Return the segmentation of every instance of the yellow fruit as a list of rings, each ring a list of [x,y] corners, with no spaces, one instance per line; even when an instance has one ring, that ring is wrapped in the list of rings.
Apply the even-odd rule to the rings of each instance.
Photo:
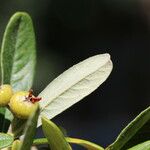
[[[21,141],[19,140],[15,140],[12,145],[11,150],[16,150],[20,149],[21,143]]]
[[[16,115],[16,117],[23,119],[27,119],[32,113],[36,108],[38,103],[34,102],[33,101],[34,97],[35,98],[30,92],[24,91],[19,91],[21,92],[16,92],[12,97],[10,100],[10,101],[9,105],[11,110],[14,115]]]
[[[0,88],[0,106],[6,106],[9,102],[13,94],[13,91],[11,86],[7,84],[3,84],[5,85],[1,85]]]

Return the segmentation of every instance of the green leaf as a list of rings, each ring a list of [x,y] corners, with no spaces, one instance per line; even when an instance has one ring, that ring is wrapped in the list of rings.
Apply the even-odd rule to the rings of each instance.
[[[50,119],[54,117],[71,106],[79,101],[99,87],[107,78],[111,72],[112,68],[112,63],[110,59],[110,55],[108,54],[100,54],[102,55],[97,55],[89,58],[75,65],[63,73],[54,80],[40,93],[39,97],[42,97],[42,100],[39,102],[42,110],[40,116],[39,120],[38,125],[39,127],[41,125],[41,121],[40,119],[42,116],[46,116],[49,120]]]
[[[34,75],[36,60],[35,39],[34,31],[31,18],[30,17],[27,13],[19,12],[17,12],[11,17],[5,30],[2,42],[1,52],[1,56],[0,61],[1,59],[1,65],[2,83],[5,84],[11,84],[13,88],[14,91],[25,90],[29,90],[32,86],[33,79]],[[6,120],[2,121],[4,122],[3,128],[6,129],[5,125],[6,125],[7,120],[12,120],[13,118],[12,114],[7,109],[5,115]],[[8,127],[8,122],[7,125]]]
[[[137,145],[127,150],[150,150],[150,140],[145,142],[144,142]]]
[[[26,128],[24,133],[25,135],[23,140],[23,144],[22,142],[21,146],[20,150],[30,150],[32,145],[33,141],[36,131],[37,122],[40,110],[38,107],[30,117],[27,123]]]
[[[59,128],[52,122],[46,118],[44,117],[42,117],[42,128],[45,136],[48,140],[49,145],[51,150],[72,150],[72,149],[69,144],[66,140],[63,134]]]
[[[149,107],[146,109],[137,116],[127,127],[123,129],[123,130],[117,138],[114,143],[109,146],[106,150],[125,150],[133,146],[145,141],[149,140],[150,136],[150,107]]]
[[[5,110],[4,107],[0,107],[0,115],[4,115],[5,114]]]
[[[14,138],[12,135],[8,134],[0,133],[0,149],[8,147],[12,145]]]
[[[30,17],[27,13],[19,12],[13,15],[10,19],[5,31],[2,43],[1,53],[1,57],[2,77],[2,81],[3,83],[7,83],[12,85],[14,90],[16,91],[21,90],[28,90],[32,87],[33,77],[34,77],[35,65],[36,58],[35,53],[35,37],[31,18]]]

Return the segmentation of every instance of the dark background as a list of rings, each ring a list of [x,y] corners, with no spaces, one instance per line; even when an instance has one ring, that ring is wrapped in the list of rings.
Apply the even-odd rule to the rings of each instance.
[[[56,117],[52,120],[58,125],[64,127],[67,131],[68,136],[82,138],[95,142],[103,146],[106,146],[113,142],[116,137],[123,127],[124,127],[139,113],[149,105],[150,91],[150,9],[150,0],[76,0],[10,0],[0,1],[0,40],[10,16],[17,11],[27,11],[32,17],[35,29],[37,41],[37,53],[38,58],[36,76],[33,89],[37,94],[52,80],[65,70],[82,60],[94,55],[107,52],[111,54],[112,59],[114,66],[113,72],[106,82],[98,89],[93,93],[80,102]],[[75,149],[80,149],[76,147]]]

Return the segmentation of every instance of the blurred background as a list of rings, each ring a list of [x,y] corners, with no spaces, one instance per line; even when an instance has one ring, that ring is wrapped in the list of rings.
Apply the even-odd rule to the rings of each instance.
[[[90,0],[29,0],[6,0],[0,2],[0,41],[1,39],[6,25],[11,15],[17,11],[25,11],[29,13],[33,20],[37,41],[37,64],[36,75],[33,90],[38,94],[45,86],[62,72],[78,62],[96,54],[105,53],[110,53],[114,64],[114,68],[112,74],[104,84],[89,96],[53,119],[54,122],[66,129],[68,136],[81,138],[95,142],[105,147],[106,146],[112,143],[121,130],[138,114],[149,105],[150,100],[150,17],[150,0],[144,0]],[[80,150],[82,148],[74,147],[76,150]],[[40,128],[38,133],[41,134]]]

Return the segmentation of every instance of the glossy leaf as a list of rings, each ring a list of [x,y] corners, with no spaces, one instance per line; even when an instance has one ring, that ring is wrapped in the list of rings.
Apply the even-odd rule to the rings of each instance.
[[[42,128],[45,136],[48,140],[49,145],[51,150],[72,150],[70,146],[66,140],[63,134],[59,128],[52,122],[46,118],[43,118],[42,116]]]
[[[0,149],[8,147],[12,145],[14,139],[12,135],[8,134],[0,133]]]
[[[33,141],[36,131],[37,122],[39,114],[39,110],[40,111],[38,107],[30,117],[27,123],[26,128],[24,133],[24,137],[23,142],[21,145],[21,146],[19,150],[30,150],[32,145]]]
[[[145,142],[144,142],[137,145],[127,150],[150,150],[150,140]]]
[[[45,116],[50,119],[54,117],[71,106],[79,101],[99,87],[107,78],[109,75],[112,69],[112,63],[110,59],[110,55],[108,54],[100,54],[102,55],[97,55],[89,58],[75,65],[63,73],[54,80],[40,93],[39,97],[42,97],[42,100],[40,101],[41,111],[41,115],[39,116]],[[40,126],[41,125],[40,118],[39,119],[38,126]]]
[[[115,142],[106,149],[108,150],[125,150],[133,146],[145,141],[149,140],[150,136],[150,107],[148,107],[148,108],[139,114],[128,126],[124,129],[123,130],[117,138]]]

